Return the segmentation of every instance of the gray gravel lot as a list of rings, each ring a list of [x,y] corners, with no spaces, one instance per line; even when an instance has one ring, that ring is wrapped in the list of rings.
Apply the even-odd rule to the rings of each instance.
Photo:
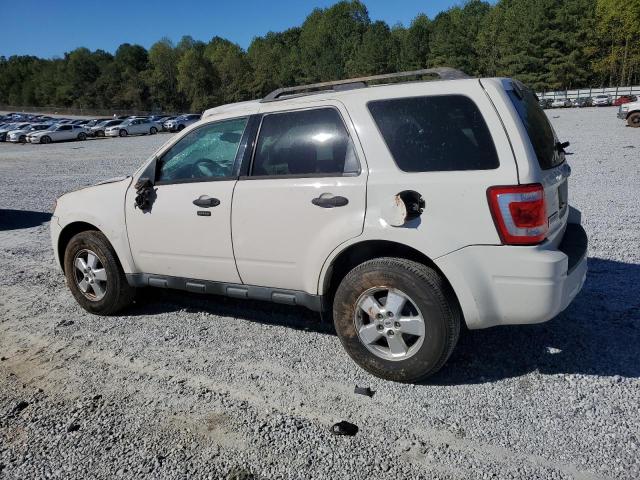
[[[358,369],[343,351],[331,327],[306,310],[268,304],[166,292],[145,292],[133,308],[118,317],[100,318],[83,312],[68,292],[49,245],[48,221],[55,197],[72,189],[132,171],[168,137],[164,135],[43,145],[0,145],[0,478],[214,478],[247,479],[469,478],[632,479],[640,478],[640,194],[640,129],[631,129],[615,118],[615,108],[551,110],[547,112],[562,140],[571,141],[571,203],[583,212],[583,220],[590,237],[589,277],[582,292],[565,312],[546,324],[465,332],[450,362],[428,385],[401,385],[379,380]],[[349,420],[361,428],[355,437],[333,437],[328,428],[338,420]],[[354,384],[372,387],[373,398],[353,394]]]

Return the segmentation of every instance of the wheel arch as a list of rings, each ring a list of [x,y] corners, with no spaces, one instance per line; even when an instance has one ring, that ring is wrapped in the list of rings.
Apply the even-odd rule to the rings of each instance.
[[[464,314],[459,300],[454,289],[444,273],[431,258],[414,248],[397,242],[386,240],[365,240],[346,247],[339,253],[333,257],[329,266],[324,269],[324,276],[319,280],[320,293],[323,297],[326,306],[330,305],[340,282],[348,272],[361,263],[375,258],[386,257],[396,257],[414,261],[432,269],[440,275],[460,309],[461,315]]]
[[[64,273],[64,255],[67,246],[73,237],[78,234],[87,231],[95,231],[103,234],[113,249],[115,254],[115,258],[122,269],[123,265],[119,253],[112,242],[106,234],[106,233],[96,226],[88,222],[82,221],[75,221],[65,226],[61,231],[58,237],[57,246],[57,257],[61,268]]]
[[[64,255],[67,245],[74,236],[84,231],[92,231],[90,230],[100,231],[100,229],[91,223],[80,221],[76,221],[65,226],[61,231],[59,235],[56,247],[58,260],[61,268],[64,272]]]

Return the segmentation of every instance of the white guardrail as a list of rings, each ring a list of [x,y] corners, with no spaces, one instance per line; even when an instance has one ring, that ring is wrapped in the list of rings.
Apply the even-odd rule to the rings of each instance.
[[[586,88],[562,91],[544,92],[537,92],[538,97],[541,99],[547,99],[566,98],[573,99],[583,97],[593,97],[598,95],[607,94],[614,98],[614,99],[622,95],[635,95],[640,97],[640,86],[618,86],[620,87]]]

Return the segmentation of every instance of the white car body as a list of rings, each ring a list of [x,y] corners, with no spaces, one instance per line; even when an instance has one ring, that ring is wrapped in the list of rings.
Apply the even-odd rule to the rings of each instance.
[[[596,106],[608,106],[612,104],[612,97],[609,95],[597,95],[592,98],[593,105]]]
[[[22,142],[26,142],[27,135],[33,132],[42,131],[51,128],[52,124],[33,124],[24,128],[10,131],[7,134],[7,141],[15,143]]]
[[[638,116],[640,113],[640,99],[639,101],[631,102],[620,105],[618,109],[617,117],[627,121],[629,125],[637,128],[640,127]],[[631,116],[634,119],[630,119]]]
[[[553,108],[560,108],[571,107],[572,103],[570,99],[566,98],[557,98],[556,100],[555,98],[551,104],[552,109]]]
[[[52,142],[75,140],[82,140],[86,138],[86,133],[84,128],[78,125],[62,124],[52,125],[51,129],[33,132],[27,135],[27,142],[32,143],[48,143],[47,138]]]
[[[161,130],[162,126],[145,118],[134,118],[125,120],[121,124],[109,127],[104,130],[105,136],[112,137],[132,135],[154,134]]]
[[[305,305],[318,311],[329,290],[332,273],[349,254],[376,245],[383,245],[390,256],[395,248],[410,251],[438,270],[454,291],[468,329],[478,329],[496,325],[538,323],[551,319],[568,306],[584,284],[587,268],[585,243],[576,251],[570,251],[574,236],[584,235],[578,211],[568,206],[567,181],[571,169],[565,162],[543,171],[524,125],[509,97],[511,80],[498,78],[419,82],[323,93],[267,102],[252,101],[208,109],[201,119],[165,144],[133,175],[76,191],[59,197],[51,224],[53,249],[60,264],[69,236],[89,226],[103,232],[112,246],[131,285],[169,287]],[[154,180],[157,162],[178,142],[199,128],[232,118],[249,117],[259,122],[273,113],[326,108],[339,112],[361,165],[358,174],[267,177],[248,177],[244,174],[218,181],[155,183],[155,199],[150,212],[136,207],[136,184],[143,176]],[[398,168],[367,106],[370,101],[432,96],[463,96],[471,100],[481,112],[496,150],[499,166],[494,169],[408,173]],[[533,245],[506,245],[498,231],[486,198],[491,186],[542,184],[549,228],[543,241]],[[403,225],[404,211],[398,201],[399,190],[420,192],[427,206],[419,219]],[[192,202],[206,195],[220,200],[212,215],[202,217]],[[346,197],[349,203],[341,208],[318,208],[312,201],[327,195]]]

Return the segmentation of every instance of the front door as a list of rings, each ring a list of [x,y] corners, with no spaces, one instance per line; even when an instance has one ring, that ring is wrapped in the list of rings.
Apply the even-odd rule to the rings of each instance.
[[[231,242],[230,222],[232,194],[237,179],[236,166],[236,157],[247,118],[206,123],[180,139],[156,160],[155,186],[155,197],[149,211],[142,211],[134,206],[136,192],[132,186],[127,193],[126,206],[127,229],[133,257],[138,270],[144,273],[234,283],[240,282],[234,260]]]
[[[317,283],[322,265],[331,252],[342,243],[361,234],[364,221],[366,193],[366,167],[352,140],[352,128],[342,120],[347,117],[337,104],[328,107],[288,111],[274,111],[264,114],[259,131],[251,168],[247,177],[240,177],[235,189],[232,219],[233,240],[237,266],[243,282],[247,284],[305,291],[312,294],[317,292]]]

